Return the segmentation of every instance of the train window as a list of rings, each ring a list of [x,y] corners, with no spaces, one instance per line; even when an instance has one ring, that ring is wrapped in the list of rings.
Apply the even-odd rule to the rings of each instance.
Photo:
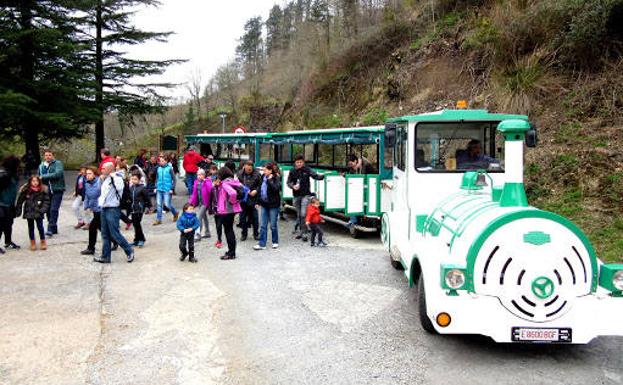
[[[304,145],[304,152],[305,160],[307,163],[314,164],[316,163],[314,156],[314,145],[312,144],[308,144]]]
[[[455,123],[419,123],[416,128],[415,168],[421,172],[464,171],[478,169],[483,169],[491,171],[503,171],[503,165],[500,160],[502,155],[498,148],[500,138],[496,138],[496,132],[497,122],[459,122]]]
[[[393,163],[394,165],[393,158],[393,149],[395,148],[386,146],[384,148],[384,168],[389,169],[393,168]]]
[[[273,161],[274,159],[274,152],[273,145],[271,144],[265,143],[261,143],[260,146],[260,160]]]
[[[344,168],[347,162],[347,159],[348,149],[346,144],[341,144],[339,145],[335,145],[334,148],[334,167],[339,168],[341,167]]]
[[[319,144],[318,149],[318,161],[319,165],[327,167],[334,167],[333,160],[333,145],[327,144]]]

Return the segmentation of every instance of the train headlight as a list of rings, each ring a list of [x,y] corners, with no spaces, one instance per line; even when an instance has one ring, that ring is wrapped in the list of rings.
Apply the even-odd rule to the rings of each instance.
[[[615,288],[620,291],[623,291],[623,270],[620,270],[615,273],[612,280],[612,283]]]
[[[450,288],[455,290],[460,288],[464,285],[465,281],[465,276],[463,272],[457,269],[452,269],[447,272],[445,278],[446,285]]]
[[[599,277],[599,285],[604,288],[612,292],[616,296],[623,296],[623,264],[603,264],[600,266]]]
[[[461,289],[465,286],[466,282],[466,277],[464,268],[458,266],[448,265],[441,265],[441,280],[443,289],[448,289],[454,291]]]

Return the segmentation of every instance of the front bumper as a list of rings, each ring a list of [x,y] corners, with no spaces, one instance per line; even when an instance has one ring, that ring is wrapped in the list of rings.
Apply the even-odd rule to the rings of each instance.
[[[477,334],[487,336],[497,342],[504,343],[514,342],[512,336],[512,328],[517,327],[542,328],[568,328],[572,330],[572,344],[585,344],[600,336],[623,336],[623,298],[616,298],[601,294],[591,294],[575,299],[571,309],[563,316],[555,320],[547,322],[531,322],[516,316],[507,310],[496,297],[477,295],[460,292],[458,296],[448,296],[443,292],[433,298],[427,298],[427,308],[428,314],[439,334]],[[452,321],[450,325],[443,328],[438,326],[434,321],[441,311],[450,314]]]

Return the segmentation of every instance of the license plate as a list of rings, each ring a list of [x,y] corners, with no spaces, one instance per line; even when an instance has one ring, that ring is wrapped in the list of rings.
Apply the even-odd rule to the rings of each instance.
[[[568,343],[572,342],[572,334],[570,328],[543,328],[521,327],[512,327],[512,340],[516,342],[559,342]]]

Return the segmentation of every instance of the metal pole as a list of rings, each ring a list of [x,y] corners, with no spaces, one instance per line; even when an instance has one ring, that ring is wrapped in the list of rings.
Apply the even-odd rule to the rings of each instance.
[[[222,120],[222,132],[224,135],[225,129],[225,116],[223,115],[221,116]]]

